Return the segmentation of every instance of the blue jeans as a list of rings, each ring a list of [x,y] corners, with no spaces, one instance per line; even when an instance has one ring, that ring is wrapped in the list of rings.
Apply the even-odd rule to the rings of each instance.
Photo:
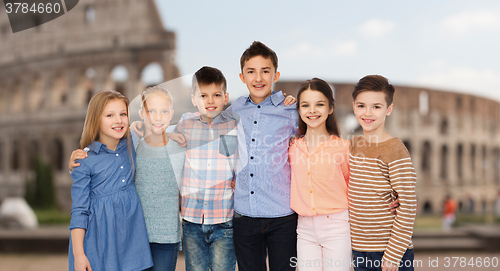
[[[272,218],[254,218],[241,215],[235,212],[234,219],[234,239],[239,271],[266,271],[266,255],[269,254],[269,267],[271,271],[286,270],[296,270],[292,265],[292,258],[297,256],[297,233],[296,233],[298,217],[296,213],[284,217]]]
[[[362,252],[353,250],[352,258],[355,271],[368,271],[372,270],[381,271],[381,261],[385,252]],[[414,269],[413,263],[414,259],[414,253],[413,249],[407,249],[400,262],[398,271],[413,271]]]
[[[186,271],[208,271],[209,269],[213,271],[226,271],[235,270],[236,266],[236,259],[233,238],[233,224],[232,220],[224,223],[208,225],[192,223],[183,219],[182,224],[184,250]]]
[[[150,247],[154,265],[146,270],[149,271],[175,271],[180,242],[178,243],[168,243],[164,244],[156,243],[150,243]]]

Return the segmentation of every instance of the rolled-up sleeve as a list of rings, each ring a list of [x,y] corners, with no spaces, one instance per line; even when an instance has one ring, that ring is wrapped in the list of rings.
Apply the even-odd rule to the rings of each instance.
[[[89,209],[90,203],[90,168],[83,163],[79,167],[75,167],[71,174],[73,181],[71,189],[72,205],[71,216],[71,220],[69,228],[71,230],[77,228],[81,228],[87,230],[88,222],[90,213]]]

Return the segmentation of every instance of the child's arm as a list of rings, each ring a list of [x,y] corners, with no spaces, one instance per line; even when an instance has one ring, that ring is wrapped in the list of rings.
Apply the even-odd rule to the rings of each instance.
[[[413,226],[416,213],[416,196],[415,192],[416,178],[416,174],[409,155],[406,149],[397,149],[393,151],[395,159],[389,163],[389,180],[394,191],[398,193],[398,196],[400,205],[394,218],[393,226],[390,239],[384,253],[383,260],[397,265],[406,251],[411,241],[411,237],[413,232]]]
[[[175,141],[182,147],[186,147],[186,141],[184,135],[180,133],[172,132],[174,133],[166,133],[165,135],[171,139]]]
[[[71,187],[71,195],[73,200],[72,205],[70,228],[71,232],[73,251],[75,262],[75,271],[91,270],[91,268],[83,248],[83,241],[88,225],[90,210],[90,180],[91,182],[90,174],[91,170],[84,162],[81,166],[74,168],[71,174],[73,180],[73,184]]]
[[[282,94],[286,97],[284,101],[283,100],[283,104],[286,106],[290,106],[292,105],[296,102],[296,98],[291,95],[288,95],[287,97],[286,93],[284,93]]]
[[[75,271],[92,271],[92,269],[88,260],[84,252],[83,241],[84,243],[85,230],[80,228],[76,228],[71,231],[72,246],[74,258],[74,265]]]

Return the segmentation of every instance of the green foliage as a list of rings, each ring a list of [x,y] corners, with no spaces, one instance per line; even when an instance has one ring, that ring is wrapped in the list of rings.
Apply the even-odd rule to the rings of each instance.
[[[69,225],[71,219],[71,215],[68,213],[55,209],[46,209],[42,210],[38,209],[35,209],[34,211],[38,219],[40,225],[55,224]]]
[[[53,180],[52,168],[51,165],[44,162],[39,158],[36,158],[34,162],[35,175],[35,179],[27,181],[25,198],[32,208],[41,210],[46,209],[58,209],[57,200]]]

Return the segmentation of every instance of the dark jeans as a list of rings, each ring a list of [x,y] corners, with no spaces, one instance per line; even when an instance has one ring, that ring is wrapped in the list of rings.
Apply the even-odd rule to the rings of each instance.
[[[352,258],[355,271],[381,271],[381,261],[385,252],[362,252],[353,250]],[[408,249],[403,256],[400,262],[398,271],[413,271],[414,269],[413,263],[414,259],[414,253],[413,249]]]
[[[296,270],[291,265],[291,257],[297,257],[296,244],[297,246],[297,214],[292,214],[284,217],[272,218],[254,218],[241,215],[235,212],[233,220],[234,242],[238,266],[239,271],[266,271],[266,251],[269,256],[269,267],[271,271]]]
[[[154,243],[150,243],[150,247],[154,264],[153,267],[146,269],[148,271],[175,271],[176,267],[178,253],[180,245],[180,241],[179,243],[170,243],[164,244]]]

